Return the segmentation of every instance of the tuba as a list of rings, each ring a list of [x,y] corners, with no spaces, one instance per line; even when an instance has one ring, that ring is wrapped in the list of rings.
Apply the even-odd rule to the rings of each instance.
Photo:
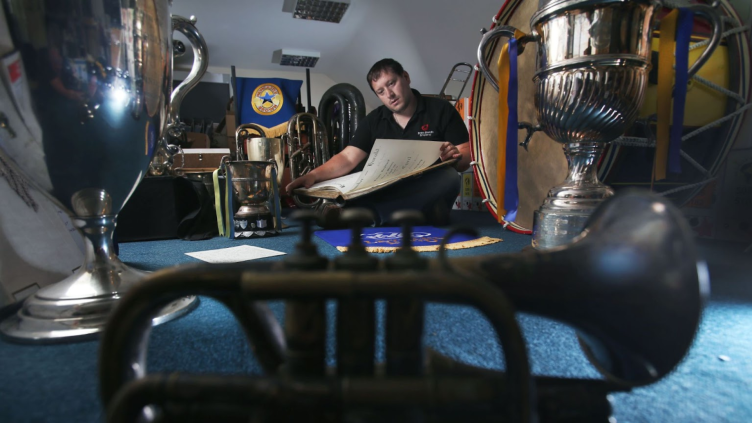
[[[329,151],[334,155],[342,151],[350,142],[358,126],[365,118],[365,102],[362,94],[356,87],[350,84],[340,83],[329,88],[322,97],[319,104],[319,114],[324,123],[326,130],[331,136]]]
[[[381,260],[368,255],[360,242],[359,230],[367,219],[363,210],[344,210],[343,217],[353,226],[353,242],[346,253],[331,262],[318,255],[310,239],[314,215],[309,209],[297,212],[304,225],[297,251],[282,262],[235,265],[193,265],[159,271],[128,293],[110,318],[101,342],[99,372],[102,397],[110,422],[135,421],[148,408],[168,421],[203,416],[229,421],[295,421],[492,421],[608,421],[611,412],[607,394],[657,382],[680,363],[694,340],[708,288],[707,272],[697,258],[692,234],[678,209],[664,198],[647,192],[623,191],[601,204],[582,233],[573,243],[543,252],[531,249],[519,253],[448,259],[444,254],[449,232],[436,259],[421,258],[407,243],[391,257]],[[244,328],[267,375],[262,376],[166,374],[147,374],[145,366],[150,320],[163,305],[186,295],[210,295],[227,305]],[[499,338],[507,367],[504,373],[462,364],[423,347],[423,306],[426,301],[472,305],[485,314]],[[583,350],[606,380],[532,377],[522,335],[513,315],[518,311],[541,315],[575,327]],[[325,332],[324,300],[337,300],[337,368],[327,368],[324,358]],[[374,365],[374,300],[386,299],[386,362]],[[286,317],[284,330],[257,301],[285,299]],[[403,237],[420,221],[413,210],[394,217],[403,223]]]

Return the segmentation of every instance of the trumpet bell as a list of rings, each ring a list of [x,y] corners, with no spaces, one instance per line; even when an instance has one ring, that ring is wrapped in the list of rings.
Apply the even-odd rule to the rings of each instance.
[[[506,293],[518,309],[562,321],[576,328],[583,350],[595,367],[610,380],[629,386],[640,386],[652,383],[671,372],[681,361],[692,343],[700,321],[702,308],[709,291],[709,282],[704,263],[698,261],[691,232],[679,210],[663,197],[637,190],[611,197],[591,216],[583,233],[571,244],[543,252],[531,251],[514,255],[493,256],[476,262],[475,270]]]
[[[582,239],[582,248],[592,253],[586,265],[594,268],[595,278],[601,281],[601,290],[604,301],[609,301],[611,305],[591,308],[592,319],[600,319],[599,330],[589,323],[579,335],[585,353],[599,370],[610,379],[632,386],[639,386],[652,383],[669,373],[680,363],[693,342],[710,288],[706,264],[697,258],[692,233],[681,213],[663,197],[630,195],[620,197],[619,206],[603,208],[593,216],[587,231],[597,231],[600,235],[591,240]],[[626,289],[620,285],[629,281],[632,289]],[[618,212],[619,207],[624,207],[626,211]]]

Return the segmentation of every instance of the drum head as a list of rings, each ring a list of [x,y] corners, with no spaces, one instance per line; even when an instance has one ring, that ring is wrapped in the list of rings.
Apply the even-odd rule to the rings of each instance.
[[[667,193],[667,197],[680,206],[689,203],[718,172],[735,142],[743,135],[740,130],[744,115],[730,116],[749,101],[750,85],[750,49],[746,31],[725,37],[708,62],[698,71],[697,75],[738,95],[738,100],[693,79],[688,87],[684,118],[683,135],[699,132],[684,141],[681,147],[686,156],[681,160],[681,174],[669,174],[667,179],[651,183],[655,149],[635,146],[619,146],[615,144],[607,147],[599,164],[599,178],[616,190],[631,187],[651,188],[657,192]],[[655,34],[653,40],[653,67],[644,105],[641,110],[641,117],[652,115],[656,110],[656,69],[659,34]],[[742,22],[728,1],[723,0],[718,8],[726,18],[725,31],[739,28],[731,22]],[[711,29],[702,27],[703,21],[697,18],[691,45],[708,38]],[[646,132],[638,124],[627,133],[628,137],[646,138]],[[690,64],[694,62],[705,47],[690,50]],[[727,119],[716,125],[711,124],[722,119]],[[655,134],[655,124],[651,130]]]
[[[542,132],[535,132],[527,150],[518,146],[518,175],[519,205],[517,217],[514,222],[501,221],[508,224],[507,228],[516,232],[531,234],[534,211],[539,208],[550,189],[564,180],[567,174],[567,164],[561,145],[548,137]],[[485,203],[490,212],[496,217],[497,203],[498,105],[498,93],[486,80],[481,71],[475,71],[472,92],[470,97],[471,125],[470,131],[471,155],[474,164],[474,174]],[[535,70],[535,45],[529,42],[524,52],[518,56],[518,112],[519,122],[537,122],[534,101],[534,91],[535,85],[532,78]],[[526,33],[530,33],[529,20],[538,7],[538,0],[508,0],[496,16],[497,25],[511,25]],[[506,39],[501,38],[490,44],[484,56],[491,70],[496,73],[498,57]],[[522,129],[518,134],[517,144],[525,139],[526,132]]]

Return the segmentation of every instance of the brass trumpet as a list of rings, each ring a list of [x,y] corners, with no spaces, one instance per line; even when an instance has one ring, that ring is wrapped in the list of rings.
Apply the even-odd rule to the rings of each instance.
[[[599,207],[580,236],[572,244],[548,250],[447,259],[443,248],[453,233],[447,234],[437,259],[426,260],[410,249],[409,242],[393,256],[380,260],[368,255],[359,243],[359,227],[365,220],[364,211],[346,210],[353,227],[353,243],[346,254],[331,262],[318,255],[310,241],[313,212],[302,210],[303,239],[286,261],[237,266],[195,265],[158,271],[126,294],[110,318],[102,339],[99,364],[101,393],[110,422],[133,421],[149,406],[166,420],[210,416],[216,421],[417,421],[559,421],[576,422],[607,421],[611,410],[606,394],[652,383],[672,372],[693,344],[708,286],[707,274],[697,258],[692,234],[679,210],[664,198],[646,192],[622,191]],[[146,374],[146,349],[151,319],[166,303],[187,295],[208,295],[225,303],[242,324],[267,375],[261,377]],[[501,341],[507,372],[487,371],[454,361],[422,347],[423,303],[427,301],[473,305],[486,315]],[[607,380],[531,377],[524,340],[514,318],[514,311],[530,312],[563,322],[576,328],[584,352]],[[337,369],[327,369],[323,358],[324,332],[322,303],[327,299],[338,300]],[[386,364],[374,367],[373,306],[375,299],[386,299]],[[286,321],[284,331],[259,300],[286,299]],[[411,213],[401,214],[405,239],[418,219]]]

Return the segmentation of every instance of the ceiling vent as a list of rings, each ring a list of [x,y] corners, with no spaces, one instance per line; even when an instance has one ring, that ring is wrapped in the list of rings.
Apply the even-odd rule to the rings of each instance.
[[[272,63],[277,63],[283,66],[291,66],[311,68],[315,67],[316,64],[320,57],[320,53],[316,52],[287,49],[281,49],[273,52]]]
[[[339,23],[349,6],[350,0],[339,0],[335,1],[317,0],[284,0],[283,7],[283,12],[292,13],[294,18],[300,19],[324,21],[326,22]]]

